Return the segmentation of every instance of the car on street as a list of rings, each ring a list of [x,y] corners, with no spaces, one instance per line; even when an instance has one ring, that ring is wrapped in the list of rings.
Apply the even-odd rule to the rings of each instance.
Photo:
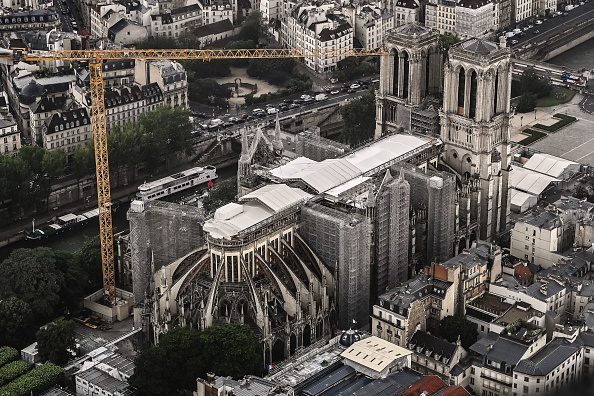
[[[311,96],[307,94],[302,94],[304,95],[301,95],[300,99],[303,100],[307,99],[305,98],[310,98]]]
[[[528,26],[529,30],[530,29],[534,27],[534,25],[530,24]]]
[[[355,90],[360,88],[361,86],[359,84],[355,83],[351,85],[350,88],[350,89]]]
[[[336,89],[333,90],[329,93],[332,95],[336,95],[340,93],[340,91]]]
[[[541,20],[537,20],[536,19],[535,24],[539,25],[543,23]]]
[[[273,107],[269,107],[267,110],[267,113],[270,115],[278,113],[279,110],[277,108]]]
[[[352,93],[356,92],[356,90],[351,88],[350,87],[347,91],[347,93]]]
[[[299,106],[301,105],[294,103],[293,103],[289,105],[289,109],[293,109],[301,107]]]
[[[516,40],[511,40],[510,44],[513,45],[517,44],[519,42]]]

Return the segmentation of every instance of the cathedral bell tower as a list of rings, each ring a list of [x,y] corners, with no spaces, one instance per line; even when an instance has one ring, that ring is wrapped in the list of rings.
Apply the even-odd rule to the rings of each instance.
[[[441,160],[448,168],[455,172],[462,185],[471,185],[472,195],[470,209],[470,227],[474,227],[478,238],[489,241],[495,239],[499,233],[505,229],[509,221],[509,207],[508,188],[511,157],[510,152],[510,99],[512,72],[510,57],[511,53],[503,41],[499,46],[494,43],[478,39],[472,39],[450,48],[449,55],[444,67],[444,94],[443,107],[440,112],[441,138],[445,144]]]
[[[375,135],[376,139],[400,128],[409,131],[413,129],[411,125],[411,112],[421,107],[428,96],[438,97],[442,89],[441,78],[442,58],[438,32],[427,28],[416,23],[410,23],[391,30],[385,38],[384,47],[389,55],[380,57],[380,86],[376,94],[376,128]]]

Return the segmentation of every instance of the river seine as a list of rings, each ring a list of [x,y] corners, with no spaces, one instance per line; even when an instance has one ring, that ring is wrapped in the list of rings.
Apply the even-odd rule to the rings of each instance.
[[[594,70],[594,39],[591,39],[547,61],[549,63],[570,68],[576,70],[583,69]]]

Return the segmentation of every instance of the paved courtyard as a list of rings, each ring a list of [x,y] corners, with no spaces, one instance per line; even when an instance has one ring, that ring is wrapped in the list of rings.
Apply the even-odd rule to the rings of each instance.
[[[553,133],[549,133],[546,137],[528,146],[539,151],[584,164],[594,166],[594,115],[584,112],[579,105],[583,98],[581,94],[576,94],[572,101],[566,104],[555,106],[551,108],[537,108],[536,119],[534,121],[534,113],[530,113],[524,114],[523,126],[520,128],[519,115],[515,115],[512,124],[512,140],[516,141],[520,130],[531,124],[538,123],[549,125],[553,123],[552,118],[552,114],[561,113],[578,118],[576,122]],[[529,123],[526,119],[530,119]]]

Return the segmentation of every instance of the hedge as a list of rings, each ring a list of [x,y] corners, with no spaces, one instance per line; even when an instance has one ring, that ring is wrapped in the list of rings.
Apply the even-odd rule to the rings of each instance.
[[[6,384],[29,371],[29,364],[21,360],[17,360],[10,363],[0,368],[0,386]]]
[[[523,145],[528,145],[546,136],[546,134],[545,133],[529,129],[524,130],[523,133],[531,135],[527,137],[519,142],[517,143]]]
[[[20,358],[19,353],[16,349],[10,347],[4,346],[0,348],[0,367],[4,366],[6,364],[16,360]]]
[[[557,113],[552,117],[560,119],[559,120],[559,121],[552,125],[544,125],[539,123],[534,125],[535,128],[537,128],[548,131],[549,132],[554,132],[567,125],[575,121],[576,119],[575,117],[569,116],[563,114]]]
[[[46,363],[21,376],[4,386],[0,388],[0,396],[23,396],[38,395],[44,391],[63,381],[64,370],[60,367],[51,363]]]

